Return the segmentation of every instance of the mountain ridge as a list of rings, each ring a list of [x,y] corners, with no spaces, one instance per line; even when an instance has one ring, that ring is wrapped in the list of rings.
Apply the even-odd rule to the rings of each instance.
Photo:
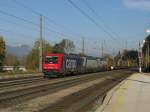
[[[6,53],[9,54],[13,54],[17,56],[17,57],[21,57],[26,56],[30,51],[31,49],[32,48],[27,45],[23,45],[17,46],[6,45]]]

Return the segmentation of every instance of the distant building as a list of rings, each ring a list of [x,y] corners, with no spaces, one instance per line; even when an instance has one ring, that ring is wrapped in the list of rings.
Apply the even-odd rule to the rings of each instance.
[[[4,71],[14,71],[15,69],[15,67],[13,66],[3,66],[2,69]],[[26,66],[17,66],[17,69],[20,71],[26,72],[27,71],[25,67]]]

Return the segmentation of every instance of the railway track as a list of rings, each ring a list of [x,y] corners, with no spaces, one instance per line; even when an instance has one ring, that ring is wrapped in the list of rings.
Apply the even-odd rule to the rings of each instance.
[[[10,79],[6,81],[5,80],[1,80],[0,83],[0,89],[2,89],[6,87],[18,85],[25,84],[27,84],[39,81],[43,81],[44,80],[42,76],[38,76],[34,77],[30,77],[26,78],[16,79],[10,80]]]
[[[32,85],[39,84],[41,81],[41,83],[46,82],[46,83],[50,81],[42,78],[44,77],[42,76],[33,76],[31,77],[27,77],[23,78],[11,79],[13,80],[9,79],[5,80],[5,79],[0,81],[0,92],[3,90],[11,90],[13,88],[17,88],[22,87],[20,88]],[[79,77],[83,78],[81,77],[86,77],[84,75],[80,76],[79,75],[77,76],[69,76],[73,78],[64,78],[66,79],[70,79]],[[56,80],[56,78],[52,78],[51,81],[53,82],[57,81],[56,82],[60,80],[60,81],[64,79],[60,78],[62,79],[57,78]],[[102,72],[101,74],[103,74]]]
[[[13,80],[10,79],[5,81],[5,79],[1,81],[0,82],[0,92],[6,90],[12,90],[14,87],[16,91],[16,88],[19,88],[22,87],[20,88],[33,85],[38,84],[41,82],[42,83],[46,83],[51,82],[49,81],[56,83],[54,82],[65,80],[61,78],[62,79],[59,78],[55,79],[57,78],[48,79],[44,79],[43,76],[35,76],[33,77],[29,77],[23,78],[11,79]],[[81,77],[83,76],[70,76],[73,78],[66,78],[64,79],[69,79]]]
[[[0,91],[0,108],[7,108],[11,106],[16,105],[21,102],[24,102],[35,98],[49,94],[56,93],[56,92],[73,86],[82,84],[88,82],[93,81],[91,80],[96,80],[100,78],[105,78],[107,80],[106,83],[109,83],[111,79],[111,81],[115,81],[121,78],[122,74],[121,76],[122,72],[120,71],[116,72],[118,73],[112,74],[115,73],[111,71],[111,72],[94,73],[94,74],[80,76],[76,76],[58,79],[42,81],[37,81],[38,79],[33,83],[30,85],[26,87],[25,86],[21,87],[22,86],[21,84],[19,88],[15,88],[14,90],[2,91]],[[13,84],[15,85],[10,87],[15,87],[16,85],[21,83],[19,80],[18,82]],[[5,85],[8,85],[10,83],[5,83]],[[33,82],[31,81],[27,80],[27,82]],[[47,110],[49,108],[48,106]],[[38,84],[36,83],[39,82]],[[41,111],[43,111],[42,109]],[[129,73],[130,75],[130,72]]]
[[[36,73],[38,74],[31,76],[33,75],[29,76],[29,75],[21,77],[14,77],[6,78],[2,78],[1,77],[0,82],[13,81],[17,81],[22,80],[35,78],[42,77],[42,74]]]
[[[58,102],[55,103],[45,108],[40,110],[39,112],[51,112],[49,111],[54,112],[92,112],[90,111],[94,112],[95,106],[96,102],[100,102],[101,100],[101,104],[102,103],[107,93],[107,91],[108,91],[113,87],[129,76],[130,75],[126,75],[126,76],[115,78],[110,78],[109,80],[109,78],[102,82],[84,90],[82,90],[69,96],[64,97],[63,99]]]
[[[77,84],[86,83],[84,82],[94,80],[98,78],[106,77],[106,76],[102,74],[102,75],[95,74],[93,77],[93,75],[77,77],[70,78],[66,80],[61,80],[57,82],[57,80],[55,83],[55,81],[51,83],[50,81],[48,82],[47,80],[45,83],[45,80],[42,84],[34,85],[30,85],[30,86],[26,88],[22,87],[14,90],[12,91],[5,91],[0,93],[0,105],[1,103],[0,107],[3,106],[3,107],[5,106],[6,107],[10,105],[8,104],[12,105],[11,101],[16,102],[15,105],[17,102],[21,102],[19,100],[23,101],[24,99],[24,101],[40,96],[55,92],[61,89],[64,89],[72,86]]]

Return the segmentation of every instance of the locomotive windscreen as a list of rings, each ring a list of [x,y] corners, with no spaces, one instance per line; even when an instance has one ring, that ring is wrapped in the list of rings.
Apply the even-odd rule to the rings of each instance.
[[[57,64],[58,62],[58,57],[56,56],[46,56],[45,63],[50,64]]]

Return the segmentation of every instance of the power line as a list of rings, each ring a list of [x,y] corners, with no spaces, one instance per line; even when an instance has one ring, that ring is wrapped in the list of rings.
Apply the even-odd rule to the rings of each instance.
[[[87,7],[95,16],[96,18],[101,20],[102,23],[107,30],[108,28],[110,32],[117,37],[119,37],[117,33],[113,31],[112,30],[107,24],[103,21],[102,16],[99,15],[90,5],[86,0],[81,0]]]
[[[83,10],[78,6],[71,0],[66,0],[75,8],[83,15],[94,24],[101,30],[102,30],[108,35],[109,35],[110,38],[114,40],[118,40],[112,36],[111,33],[110,33],[106,30],[96,21]]]
[[[28,10],[34,14],[39,16],[40,14],[41,16],[41,13],[30,7],[17,0],[11,0],[18,5],[23,7],[24,8]],[[67,29],[68,30],[67,28],[62,25],[59,24],[50,18],[42,14],[45,19],[49,22],[56,26],[63,28],[63,29]],[[58,32],[60,31],[53,31],[57,33]],[[59,34],[61,34],[60,32]],[[72,31],[71,30],[71,32],[72,32]],[[64,35],[64,34],[63,33],[63,35]],[[66,34],[65,33],[65,35],[66,35]]]
[[[24,38],[27,38],[32,40],[32,38],[36,38],[35,39],[37,38],[34,36],[28,35],[18,32],[17,32],[10,30],[2,28],[0,28],[0,32],[4,32],[9,33],[15,35],[20,36]],[[55,42],[53,41],[55,43],[57,42]],[[51,42],[52,42],[52,41],[51,41]]]
[[[51,22],[53,24],[57,26],[59,26],[63,27],[57,23],[53,20],[39,12],[32,8],[26,5],[21,2],[16,0],[12,0],[13,2],[19,5],[33,13],[33,14],[38,15],[38,16],[42,14],[44,18]]]
[[[24,21],[24,22],[32,24],[37,26],[39,25],[31,21],[25,19],[17,16],[13,14],[9,13],[5,11],[0,10],[0,12],[1,14],[9,16],[17,19],[20,20]]]
[[[61,33],[63,32],[56,31],[52,29],[51,29],[48,27],[46,27],[46,29],[54,33],[58,34],[62,36],[73,38],[73,37],[67,34]]]
[[[84,56],[85,52],[85,40],[83,36],[82,41],[82,53]]]
[[[33,38],[33,36],[32,36],[27,35],[19,32],[20,33],[13,32],[13,31],[1,28],[0,27],[0,31],[10,33],[14,34],[19,35],[25,38],[29,37],[31,40],[31,37]]]
[[[13,14],[9,13],[5,11],[0,10],[0,13],[4,15],[6,15],[10,17],[12,17],[25,22],[28,23],[29,23],[35,26],[39,26],[39,25],[35,23],[24,18],[19,17]],[[73,38],[71,36],[58,31],[56,31],[52,29],[51,29],[48,27],[46,27],[47,31],[49,31],[55,33],[59,35],[68,37]]]
[[[17,26],[18,26],[22,25],[20,26],[25,27],[29,30],[37,30],[37,28],[32,28],[22,24],[20,24],[16,22],[15,22],[5,19],[0,18],[0,20],[1,20],[8,23],[13,24]]]
[[[67,37],[71,37],[72,39],[72,36],[71,35],[73,35],[76,36],[77,35],[81,37],[82,39],[82,37],[86,37],[88,36],[84,36],[80,34],[72,32],[71,30],[60,24],[59,24],[52,19],[42,14],[43,15],[43,19],[44,18],[49,22],[47,23],[52,23],[52,24],[61,28],[66,29],[70,32],[69,34],[62,33],[63,32],[57,31],[55,29],[55,31],[49,28],[50,27],[45,27],[48,29],[52,32],[57,33],[59,35],[61,35]],[[21,2],[17,0],[13,0],[11,1],[15,1],[13,2],[20,6],[33,13],[34,14],[39,16],[40,14],[41,16],[41,12],[37,11],[34,9]],[[68,35],[70,34],[72,34],[70,35]]]
[[[41,16],[41,13],[30,7],[17,0],[11,0],[15,2],[13,3],[15,3],[28,10],[34,14],[39,16],[40,14]],[[47,32],[48,31],[49,31],[57,34],[63,36],[72,38],[73,37],[69,35],[58,31],[54,30],[49,27],[45,27]],[[66,29],[67,28],[64,28],[65,27],[57,23],[50,18],[46,16],[42,16],[48,21],[49,21],[55,25],[63,28]],[[106,33],[113,39],[116,40],[111,34],[112,33],[110,33],[101,26],[98,24],[97,27],[98,27],[104,31]],[[28,24],[30,22],[31,24],[34,23],[34,26],[36,24],[37,27],[39,25],[35,23],[31,21],[29,21],[28,20]],[[25,19],[23,21],[27,19],[22,18],[18,18],[14,17],[17,19]],[[97,23],[93,18],[89,16],[91,18],[95,21],[95,25]],[[81,37],[83,37],[82,35]]]
[[[40,15],[42,14],[38,11],[37,11],[34,9],[21,2],[17,0],[13,0],[11,1],[15,1],[13,2],[20,6],[33,13],[34,14],[39,16]],[[66,29],[70,32],[73,32],[71,30],[67,28],[62,25],[59,24],[50,18],[44,15],[43,16],[48,22],[49,24],[49,22],[56,26],[60,27],[61,28]],[[50,31],[62,36],[68,37],[72,37],[71,38],[73,37],[69,35],[55,30],[55,31],[51,29],[48,27],[45,28],[49,30],[50,30]],[[77,35],[81,37],[82,39],[82,37],[86,37],[88,36],[84,36],[80,34],[75,33],[71,33],[71,35]]]
[[[26,5],[22,3],[17,1],[18,0],[12,0],[13,2],[19,5],[28,10],[34,14],[39,16],[40,15],[42,14],[38,12],[33,9],[34,8],[29,7]]]
[[[25,27],[29,30],[39,30],[36,28],[29,28],[29,27],[19,23],[8,20],[0,18],[0,20],[1,20],[5,22],[13,24],[17,26],[21,26]],[[55,33],[59,35],[66,36],[65,34],[52,30],[48,28],[46,29],[49,30],[51,32]]]

